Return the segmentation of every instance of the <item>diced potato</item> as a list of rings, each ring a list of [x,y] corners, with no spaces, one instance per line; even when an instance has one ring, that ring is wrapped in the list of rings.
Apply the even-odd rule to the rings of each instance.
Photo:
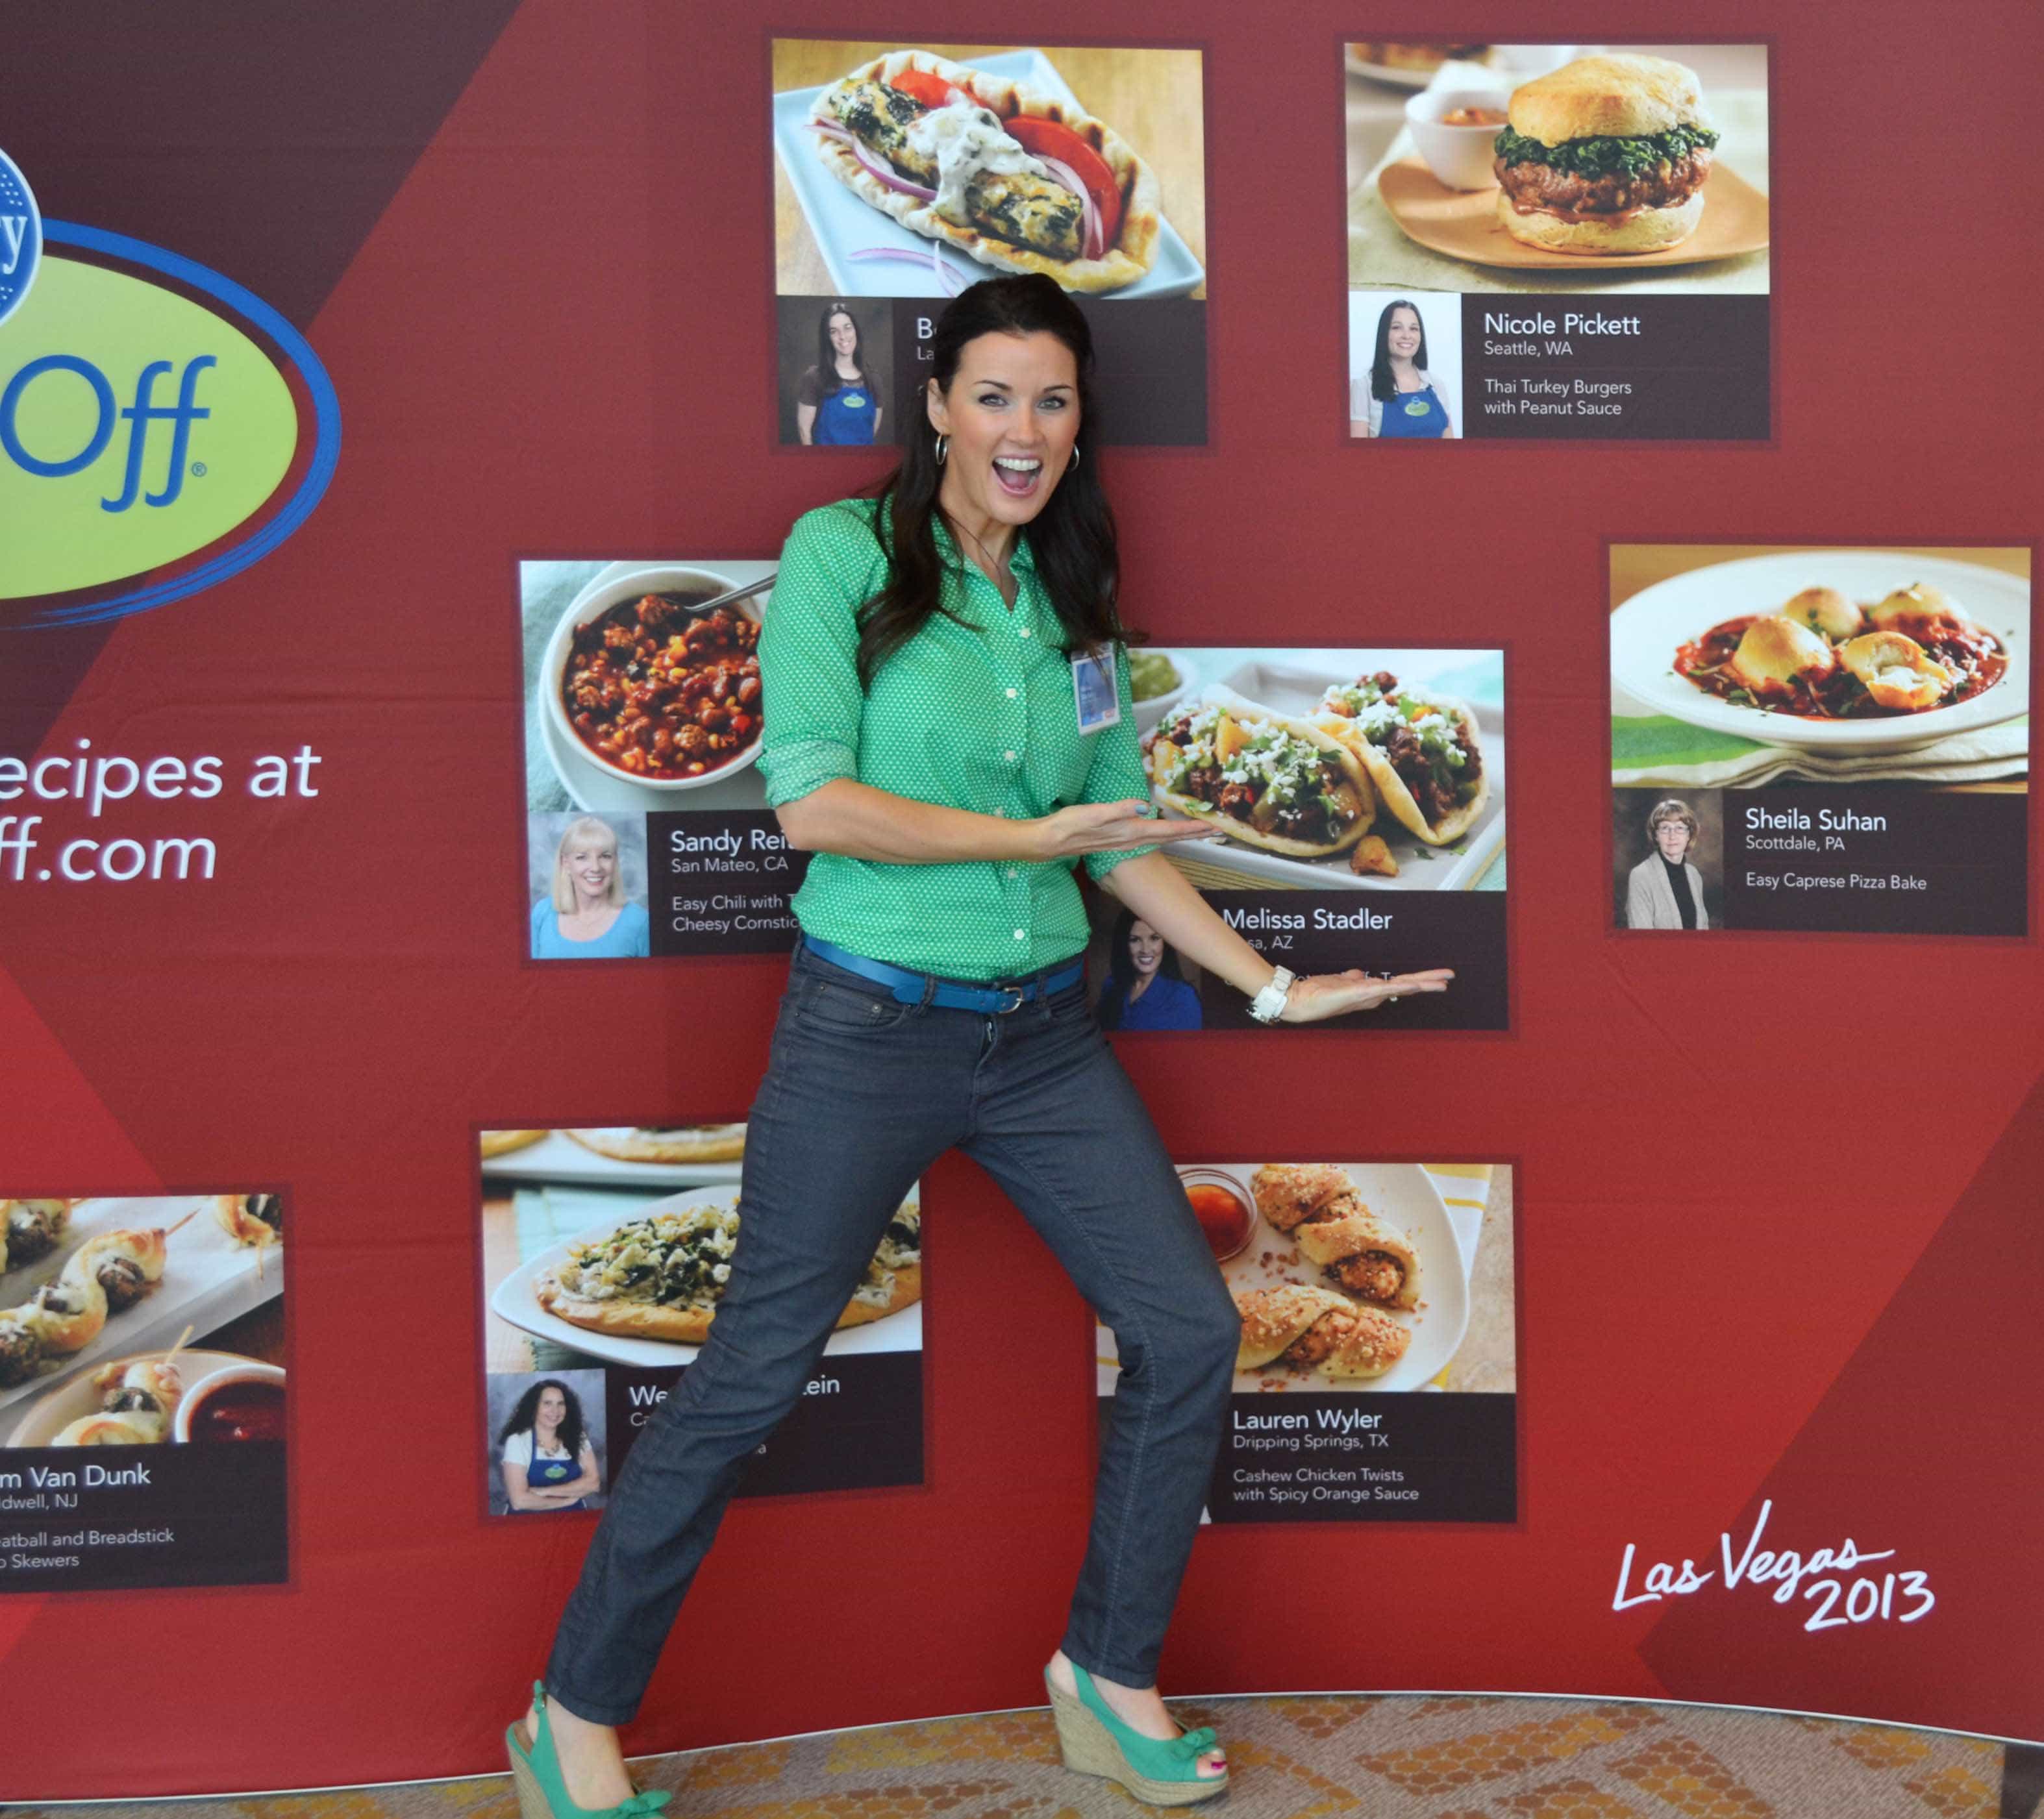
[[[1231,715],[1221,714],[1214,731],[1213,740],[1216,761],[1224,766],[1235,754],[1248,746],[1251,736]]]
[[[1169,775],[1180,762],[1180,749],[1170,740],[1159,738],[1152,742],[1150,750],[1151,775],[1160,778]]]
[[[1350,863],[1351,871],[1359,875],[1398,876],[1400,869],[1383,837],[1374,834],[1365,836],[1351,852]]]

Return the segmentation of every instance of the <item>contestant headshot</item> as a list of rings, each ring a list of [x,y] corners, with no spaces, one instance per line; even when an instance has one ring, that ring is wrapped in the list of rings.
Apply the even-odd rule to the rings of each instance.
[[[813,446],[870,445],[880,439],[882,411],[878,390],[862,353],[859,326],[848,304],[833,300],[824,305],[817,320],[816,362],[803,374],[797,386],[797,427],[801,443]]]
[[[550,892],[535,902],[531,911],[531,950],[533,957],[544,959],[646,957],[649,951],[650,923],[646,908],[628,896],[623,879],[617,831],[609,821],[594,815],[572,819],[562,832],[555,854]]]
[[[1377,439],[1437,439],[1453,437],[1457,434],[1428,364],[1426,332],[1417,304],[1402,297],[1386,304],[1379,317],[1362,418],[1365,436]]]
[[[1116,915],[1108,950],[1108,977],[1096,1010],[1103,1028],[1123,1030],[1197,1030],[1203,1026],[1197,990],[1183,979],[1178,957],[1152,926],[1125,908]]]
[[[1171,1803],[1212,1797],[1228,1786],[1227,1763],[1208,1729],[1181,1735],[1157,1692],[1157,1665],[1222,1439],[1242,1331],[1240,1317],[1161,1138],[1091,1013],[1083,971],[1089,929],[1077,869],[1268,1023],[1305,1023],[1450,988],[1445,969],[1376,979],[1359,970],[1294,979],[1229,928],[1161,849],[1212,835],[1206,823],[1153,818],[1129,684],[1116,539],[1090,407],[1091,338],[1085,316],[1053,279],[1038,274],[982,280],[943,308],[899,466],[873,491],[802,516],[786,543],[759,650],[767,711],[758,766],[783,834],[811,859],[793,906],[801,932],[747,1130],[743,1208],[729,1283],[698,1357],[637,1437],[593,1538],[530,1708],[507,1733],[516,1767],[553,1794],[558,1818],[632,1797],[614,1727],[631,1720],[746,1459],[801,1399],[827,1340],[911,1184],[954,1146],[989,1172],[1119,1340],[1123,1369],[1103,1422],[1094,1514],[1062,1635],[1005,1633],[989,1606],[982,1640],[992,1657],[1042,1664],[1066,1763]],[[1085,654],[1113,662],[1119,716],[1082,716],[1071,662]],[[921,1613],[895,1624],[895,1650],[912,1654]]]
[[[601,1488],[595,1450],[586,1434],[581,1402],[572,1387],[557,1379],[548,1378],[528,1387],[497,1436],[499,1466],[504,1494],[512,1511],[531,1513],[588,1508],[586,1499]]]
[[[1688,804],[1671,797],[1656,802],[1647,816],[1645,830],[1654,851],[1629,873],[1626,922],[1631,929],[1708,929],[1701,872],[1687,856],[1700,831],[1697,818]]]

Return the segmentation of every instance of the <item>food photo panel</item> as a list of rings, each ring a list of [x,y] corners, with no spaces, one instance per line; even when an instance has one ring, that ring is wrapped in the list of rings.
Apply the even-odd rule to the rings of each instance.
[[[1349,433],[1354,439],[1505,439],[1764,440],[1771,434],[1769,52],[1764,44],[1502,44],[1437,42],[1351,42],[1344,45],[1350,305]]]
[[[492,1514],[548,1514],[597,1508],[636,1439],[694,1362],[716,1318],[747,1215],[742,1196],[744,1124],[712,1122],[680,1127],[493,1127],[476,1132],[487,1431],[480,1441],[486,1495]],[[794,1410],[747,1464],[740,1494],[767,1495],[923,1482],[922,1267],[920,1189],[912,1187],[889,1223]]]
[[[991,274],[1043,273],[1061,284],[1086,313],[1097,346],[1095,388],[1110,441],[1140,445],[1202,445],[1208,438],[1204,62],[1198,49],[981,45],[776,38],[771,46],[778,440],[808,446],[856,445],[896,439],[928,374],[932,325],[947,300]]]
[[[220,1194],[0,1199],[0,1594],[282,1583],[288,1578],[284,1197],[268,1192]]]
[[[2030,551],[2019,547],[1834,548],[1766,546],[1614,544],[1609,551],[1612,705],[1612,899],[1615,926],[1623,930],[1702,933],[1718,929],[2022,937],[2027,934]]]
[[[1220,1264],[1243,1324],[1228,1429],[1207,1506],[1213,1522],[1366,1521],[1508,1522],[1516,1520],[1516,1335],[1512,1169],[1491,1163],[1230,1162],[1178,1165],[1185,1192]],[[1120,1378],[1115,1335],[1096,1327],[1098,1395],[1112,1398]]]
[[[762,723],[755,643],[776,565],[758,559],[681,561],[524,561],[520,567],[528,827],[525,911],[528,955],[543,961],[790,950],[797,931],[789,904],[808,862],[783,839],[755,767]]]
[[[1507,749],[1504,654],[1496,649],[1150,647],[1131,653],[1131,679],[1142,751],[1154,802],[1165,817],[1202,821],[1220,837],[1165,850],[1224,919],[1272,961],[1298,974],[1358,968],[1384,975],[1449,966],[1458,976],[1447,993],[1412,997],[1339,1021],[1338,1027],[1504,1029],[1508,1023],[1505,832]],[[1239,990],[1196,968],[1111,899],[1095,898],[1088,976],[1102,1025],[1112,1030],[1258,1029]]]

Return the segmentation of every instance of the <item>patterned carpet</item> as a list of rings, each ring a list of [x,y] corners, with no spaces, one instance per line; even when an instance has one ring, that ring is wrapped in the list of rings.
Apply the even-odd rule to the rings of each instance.
[[[1182,1702],[1177,1709],[1185,1723],[1216,1723],[1228,1747],[1235,1786],[1206,1811],[1233,1819],[1991,1819],[2000,1812],[2002,1752],[1999,1744],[1941,1733],[1728,1711],[1581,1701],[1447,1697],[1281,1697]],[[670,1819],[1130,1819],[1144,1810],[1112,1786],[1070,1776],[1058,1763],[1047,1713],[1039,1708],[694,1752],[642,1762],[640,1784],[675,1790]],[[517,1819],[508,1777],[492,1777],[336,1793],[159,1805],[106,1804],[86,1810],[106,1819]],[[80,1809],[5,1808],[10,1818]]]

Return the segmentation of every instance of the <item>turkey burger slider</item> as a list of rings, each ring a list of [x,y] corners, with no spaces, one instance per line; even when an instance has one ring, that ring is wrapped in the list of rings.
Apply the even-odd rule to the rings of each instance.
[[[1677,62],[1642,54],[1612,54],[1585,57],[1519,87],[1510,98],[1508,125],[1495,141],[1499,222],[1514,239],[1556,252],[1585,255],[1648,253],[1673,247],[1689,237],[1699,221],[1717,136],[1703,110],[1695,72]]]

